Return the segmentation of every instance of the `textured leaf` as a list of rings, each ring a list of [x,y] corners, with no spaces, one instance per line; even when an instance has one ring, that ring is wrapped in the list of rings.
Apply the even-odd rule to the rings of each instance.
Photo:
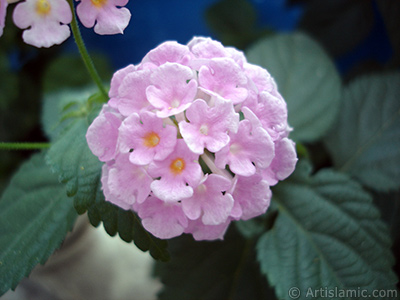
[[[186,235],[170,240],[171,261],[167,263],[157,263],[156,268],[156,275],[160,276],[164,287],[159,296],[160,300],[201,300],[230,299],[234,300],[263,299],[275,299],[274,293],[263,276],[259,273],[259,267],[256,260],[253,240],[245,240],[232,226],[225,235],[224,241],[195,241],[191,236]]]
[[[378,211],[372,203],[371,197],[356,183],[352,181],[344,174],[324,169],[311,178],[307,173],[308,165],[300,164],[291,180],[280,184],[274,191],[274,203],[278,206],[279,214],[273,228],[262,236],[258,243],[258,259],[261,265],[262,272],[266,274],[271,284],[276,287],[276,292],[279,298],[290,299],[290,288],[298,288],[300,292],[299,299],[310,298],[310,293],[322,288],[328,291],[343,290],[363,291],[369,294],[374,290],[395,290],[396,278],[391,269],[395,261],[390,251],[391,242],[387,227],[380,219]],[[353,295],[352,300],[363,297]],[[321,293],[317,299],[323,299]]]
[[[367,186],[374,189],[383,191],[400,187],[400,73],[379,74],[361,77],[351,82],[344,92],[343,101],[337,124],[325,140],[328,149],[333,159],[335,167],[350,174]]]
[[[92,154],[87,144],[85,136],[89,123],[86,118],[74,119],[74,122],[61,134],[60,138],[55,141],[47,153],[46,161],[59,176],[60,181],[67,184],[67,192],[68,196],[76,196],[79,201],[87,202],[95,196],[96,190],[99,180],[102,164],[97,157]],[[85,211],[79,210],[79,214]]]
[[[65,187],[61,185],[45,163],[42,154],[37,154],[24,164],[14,176],[0,201],[0,296],[10,288],[14,289],[22,278],[29,275],[33,268],[39,263],[43,264],[54,251],[59,246],[69,230],[71,230],[77,215],[73,207],[72,202],[65,194]]]
[[[295,140],[305,142],[315,141],[323,136],[331,127],[337,116],[340,104],[341,84],[339,76],[332,62],[321,47],[309,37],[301,33],[286,35],[279,35],[259,41],[246,52],[249,62],[259,65],[267,69],[277,82],[279,91],[287,102],[289,123],[294,129],[290,136]]]
[[[41,121],[43,130],[50,139],[55,140],[64,129],[73,122],[76,121],[73,117],[62,121],[63,116],[77,110],[85,110],[87,99],[97,91],[96,87],[90,86],[83,89],[71,90],[72,89],[63,90],[46,94],[44,98],[44,102],[42,110]]]
[[[143,228],[139,219],[134,213],[125,211],[105,201],[101,186],[101,169],[103,164],[90,150],[87,144],[85,136],[89,125],[98,112],[95,106],[90,113],[87,105],[80,100],[86,92],[64,95],[60,99],[59,114],[59,121],[47,119],[47,124],[55,124],[59,131],[46,157],[47,162],[58,175],[61,182],[66,183],[67,195],[74,198],[74,206],[78,213],[82,214],[88,211],[88,215],[92,225],[97,226],[102,222],[108,234],[113,236],[118,233],[123,240],[127,242],[133,241],[142,251],[149,251],[154,258],[165,261],[169,259],[169,255],[167,251],[167,242],[156,238]],[[76,107],[81,108],[74,117],[61,121],[64,112],[73,112]],[[71,105],[67,103],[77,103]]]

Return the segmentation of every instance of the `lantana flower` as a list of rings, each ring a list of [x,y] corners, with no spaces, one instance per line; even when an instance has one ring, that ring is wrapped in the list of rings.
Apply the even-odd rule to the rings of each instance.
[[[122,33],[129,23],[131,16],[130,11],[124,7],[128,2],[128,0],[81,0],[76,9],[79,19],[85,27],[90,28],[94,26],[94,30],[97,34],[106,35]]]
[[[56,44],[60,44],[70,36],[70,30],[68,25],[72,20],[72,15],[70,7],[66,0],[27,0],[20,3],[15,7],[13,14],[13,20],[16,26],[22,29],[25,29],[22,36],[25,43],[38,47],[50,47]]]
[[[270,187],[287,178],[294,170],[297,160],[294,142],[288,138],[291,129],[287,122],[287,111],[286,104],[270,74],[263,68],[248,63],[243,53],[233,48],[225,47],[220,43],[209,38],[195,37],[186,46],[169,41],[150,51],[139,64],[128,66],[116,72],[112,80],[109,94],[110,99],[89,128],[86,136],[90,149],[104,164],[102,175],[102,187],[106,200],[122,208],[135,211],[139,216],[145,229],[157,237],[164,239],[191,233],[196,240],[207,240],[222,239],[230,223],[237,220],[247,220],[265,213],[269,206],[272,194]]]

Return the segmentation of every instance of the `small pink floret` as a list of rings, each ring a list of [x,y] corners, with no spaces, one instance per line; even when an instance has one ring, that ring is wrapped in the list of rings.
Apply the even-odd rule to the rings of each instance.
[[[189,148],[195,153],[199,154],[203,154],[205,148],[212,152],[217,152],[229,143],[230,139],[228,132],[236,132],[239,124],[239,115],[235,112],[231,103],[223,100],[216,103],[214,107],[209,107],[207,103],[201,99],[197,99],[186,111],[186,117],[190,122],[182,121],[179,124],[179,128],[182,135]]]
[[[72,15],[70,7],[66,0],[27,0],[20,3],[15,7],[13,14],[13,20],[16,26],[22,29],[25,29],[22,36],[25,43],[38,47],[50,47],[56,44],[60,44],[66,40],[70,35],[70,30],[67,24],[69,24],[72,20]]]
[[[164,160],[174,149],[176,144],[177,128],[171,125],[167,125],[164,127],[162,119],[158,118],[154,113],[148,112],[144,112],[139,115],[137,114],[132,114],[124,120],[119,129],[119,141],[120,151],[126,153],[130,152],[130,161],[135,164],[140,165],[148,165],[154,160]]]
[[[94,31],[98,34],[103,35],[122,34],[129,23],[131,16],[130,11],[126,8],[120,6],[125,6],[128,2],[128,0],[81,0],[76,9],[78,17],[84,26],[88,28],[94,27]]]

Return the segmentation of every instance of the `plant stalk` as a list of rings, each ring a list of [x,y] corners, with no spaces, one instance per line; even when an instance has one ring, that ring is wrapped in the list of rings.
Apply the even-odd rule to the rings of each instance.
[[[68,0],[71,9],[72,15],[71,29],[77,46],[80,53],[82,59],[91,77],[97,86],[100,92],[104,98],[105,103],[108,99],[108,95],[106,90],[103,85],[102,81],[87,50],[80,31],[74,7],[73,0]]]
[[[4,142],[0,142],[0,150],[36,150],[45,149],[49,148],[51,144],[49,143],[30,143],[20,142],[12,143]]]

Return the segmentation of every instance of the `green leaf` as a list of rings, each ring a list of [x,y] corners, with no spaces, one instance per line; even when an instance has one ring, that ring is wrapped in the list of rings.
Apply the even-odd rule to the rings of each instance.
[[[387,227],[380,219],[379,212],[374,206],[370,195],[363,190],[361,186],[344,174],[329,169],[320,171],[315,176],[309,177],[310,166],[301,161],[292,178],[278,185],[274,191],[273,201],[278,208],[279,214],[273,228],[259,239],[257,249],[262,271],[276,289],[277,296],[282,299],[291,299],[290,291],[297,287],[300,294],[299,299],[314,297],[318,299],[325,298],[321,294],[317,298],[315,291],[321,289],[328,291],[341,290],[363,291],[371,296],[372,290],[395,290],[397,279],[391,269],[395,261],[390,251],[391,241]],[[362,296],[342,297],[337,294],[337,298],[347,298],[358,299]]]
[[[98,114],[95,97],[87,97],[95,107],[89,112],[90,105],[80,100],[86,92],[74,93],[64,96],[59,99],[53,97],[52,101],[61,101],[58,107],[59,121],[47,119],[44,124],[55,124],[58,131],[53,143],[46,156],[46,161],[59,176],[59,180],[66,184],[67,195],[74,198],[74,207],[80,215],[87,211],[92,225],[97,226],[102,222],[108,234],[113,236],[118,233],[123,240],[127,242],[133,241],[142,251],[149,251],[154,258],[165,261],[169,259],[169,255],[167,251],[167,242],[154,237],[143,228],[139,219],[134,213],[126,211],[105,201],[101,186],[101,172],[103,163],[90,151],[85,136],[92,119]],[[65,115],[77,109],[79,113],[70,118],[61,121]]]
[[[400,187],[400,72],[392,73],[378,74],[361,77],[351,82],[344,91],[343,102],[337,124],[325,140],[328,150],[332,156],[335,167],[350,174],[367,186],[377,190],[383,191]]]
[[[230,45],[242,49],[252,42],[264,35],[272,33],[271,31],[266,29],[260,29],[256,27],[257,15],[253,6],[247,0],[222,0],[213,4],[206,10],[205,17],[207,23],[211,28],[219,36],[219,40],[225,45]]]
[[[195,241],[191,236],[186,235],[170,240],[171,261],[167,263],[157,263],[156,268],[156,275],[160,276],[164,287],[159,296],[160,300],[187,300],[199,300],[230,299],[234,300],[261,299],[275,299],[274,292],[269,286],[265,278],[260,274],[255,255],[254,240],[246,240],[231,226],[225,236],[223,241]]]
[[[73,207],[72,202],[65,194],[65,187],[61,185],[45,163],[42,154],[36,154],[30,160],[23,164],[19,170],[14,176],[0,201],[0,296],[10,288],[14,289],[22,278],[27,276],[38,263],[43,264],[48,258],[60,245],[67,233],[71,230],[77,215]]]
[[[77,195],[78,198],[83,198],[79,201],[86,201],[86,197],[92,198],[95,194],[99,180],[102,164],[97,157],[92,154],[87,144],[85,136],[89,124],[87,119],[81,118],[74,121],[53,144],[49,150],[46,157],[46,161],[59,176],[60,181],[67,184],[67,193],[69,197]]]
[[[76,118],[64,118],[70,114],[78,112],[81,113],[76,115],[83,117],[87,115],[90,108],[87,104],[89,98],[97,92],[97,88],[94,86],[89,86],[85,88],[73,90],[69,89],[49,93],[45,95],[42,110],[41,121],[43,130],[51,140],[55,140],[59,135],[67,126],[76,121]]]
[[[300,33],[284,34],[261,40],[248,49],[246,53],[249,62],[259,65],[267,69],[277,82],[279,91],[287,102],[289,123],[294,129],[290,136],[293,140],[304,142],[311,142],[319,139],[329,130],[336,118],[339,110],[341,90],[341,81],[333,63],[320,46],[308,36]]]

